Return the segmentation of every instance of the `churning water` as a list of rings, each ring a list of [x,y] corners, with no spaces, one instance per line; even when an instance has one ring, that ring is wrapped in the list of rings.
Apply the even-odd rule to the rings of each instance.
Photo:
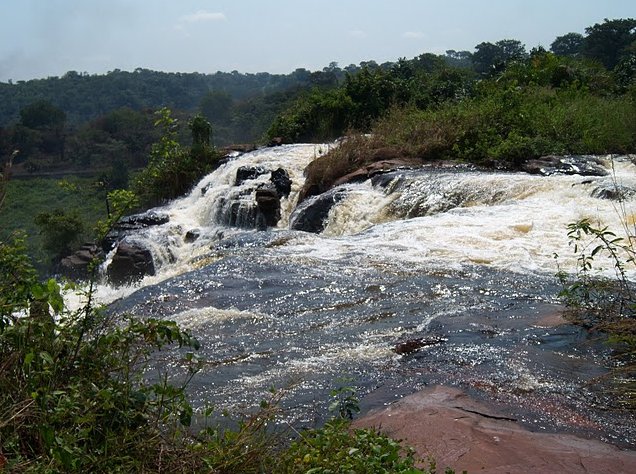
[[[293,145],[256,151],[232,159],[200,182],[189,195],[157,211],[168,215],[170,221],[126,238],[150,249],[159,272],[128,288],[101,287],[99,295],[116,312],[173,319],[192,331],[203,344],[202,355],[208,362],[193,385],[195,403],[231,408],[254,406],[270,386],[287,390],[285,403],[296,422],[309,424],[324,415],[326,395],[343,378],[358,389],[365,407],[381,405],[432,383],[452,384],[509,404],[511,413],[535,428],[591,433],[624,445],[635,445],[636,427],[633,417],[615,417],[602,409],[604,402],[588,383],[604,373],[608,350],[585,331],[575,326],[546,323],[557,309],[557,262],[563,270],[574,270],[577,257],[568,245],[566,224],[582,218],[620,230],[622,221],[631,221],[631,201],[624,202],[624,210],[614,201],[593,197],[595,189],[617,185],[636,189],[636,170],[629,159],[607,161],[609,176],[590,178],[575,175],[533,176],[521,173],[485,172],[456,168],[393,171],[364,182],[340,187],[338,200],[328,212],[321,234],[288,230],[306,165],[331,145]],[[279,226],[261,232],[235,225],[253,211],[255,190],[275,169],[284,168],[293,182],[290,195],[282,200]],[[236,186],[236,173],[240,166],[256,167],[266,172]],[[411,351],[394,350],[410,341],[423,346]],[[602,272],[612,274],[611,262],[599,262]],[[184,237],[190,231],[199,237],[192,242]]]

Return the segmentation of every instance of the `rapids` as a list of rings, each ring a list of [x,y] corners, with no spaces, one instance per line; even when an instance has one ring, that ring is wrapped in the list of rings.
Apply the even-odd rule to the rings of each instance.
[[[112,288],[102,284],[97,295],[113,312],[169,318],[190,329],[204,345],[201,354],[208,362],[191,387],[195,404],[235,409],[253,407],[270,386],[287,390],[283,403],[294,422],[309,425],[324,416],[328,391],[340,384],[356,386],[365,408],[381,405],[435,382],[453,385],[508,403],[512,414],[535,429],[576,432],[632,447],[636,445],[636,423],[633,417],[615,417],[602,408],[605,402],[588,382],[604,374],[609,350],[582,329],[566,324],[544,323],[558,311],[556,271],[574,271],[577,258],[567,240],[567,223],[583,218],[619,231],[623,221],[633,225],[633,201],[617,202],[592,196],[597,188],[617,185],[636,190],[636,169],[628,158],[607,159],[608,176],[589,178],[576,175],[535,176],[522,173],[482,172],[464,168],[397,170],[361,183],[341,186],[344,197],[330,209],[323,233],[317,234],[288,230],[306,165],[334,145],[290,145],[260,150],[233,158],[202,180],[188,195],[158,210],[171,218],[167,224],[151,227],[130,238],[151,251],[159,272],[130,287]],[[239,215],[252,207],[254,184],[267,181],[269,173],[235,187],[236,172],[240,166],[286,169],[292,181],[291,195],[281,201],[281,219],[277,227],[262,231],[227,226],[225,207],[232,202]],[[421,339],[432,343],[410,353],[398,354],[393,350],[398,344]],[[612,262],[598,260],[599,272],[612,275]],[[189,243],[184,235],[194,229],[201,237]]]

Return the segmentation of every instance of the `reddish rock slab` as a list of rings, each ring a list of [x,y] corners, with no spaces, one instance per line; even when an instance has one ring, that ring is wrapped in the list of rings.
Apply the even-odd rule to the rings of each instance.
[[[374,427],[394,438],[404,440],[404,444],[412,446],[421,458],[432,456],[436,461],[439,468],[451,467],[460,474],[464,469],[470,473],[534,473],[636,473],[636,451],[626,451],[599,441],[585,439],[571,435],[530,432],[512,419],[473,399],[459,389],[437,386],[406,397],[385,409],[373,411],[354,423],[354,427]]]

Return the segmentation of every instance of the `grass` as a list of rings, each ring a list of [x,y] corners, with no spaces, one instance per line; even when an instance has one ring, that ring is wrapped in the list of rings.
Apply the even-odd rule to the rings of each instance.
[[[7,240],[12,233],[18,230],[26,231],[28,250],[38,263],[38,267],[44,266],[47,258],[42,246],[42,240],[34,220],[39,213],[51,212],[56,209],[69,210],[76,210],[85,223],[85,229],[92,229],[98,220],[106,217],[105,201],[101,195],[94,186],[95,179],[69,176],[65,181],[72,186],[63,186],[59,184],[64,180],[48,178],[20,179],[9,180],[7,184],[7,193],[4,206],[0,211],[0,240]],[[90,239],[92,235],[86,235],[85,239]]]

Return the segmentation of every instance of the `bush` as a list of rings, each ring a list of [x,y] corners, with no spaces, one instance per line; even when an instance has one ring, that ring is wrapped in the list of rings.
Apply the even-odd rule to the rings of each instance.
[[[158,118],[155,125],[163,130],[163,134],[159,141],[153,145],[149,163],[139,174],[134,182],[133,189],[143,204],[148,207],[159,204],[182,195],[188,191],[200,179],[215,168],[218,163],[219,155],[210,144],[211,125],[201,116],[194,117],[189,125],[192,133],[193,143],[190,149],[183,147],[177,140],[178,121],[172,117],[169,109],[165,108],[157,112]]]
[[[39,213],[35,218],[35,224],[39,227],[42,240],[43,248],[51,255],[54,260],[58,260],[72,252],[81,241],[84,228],[84,222],[77,212],[66,212],[61,209],[57,209],[52,212]]]
[[[573,251],[578,255],[577,266],[573,276],[560,270],[558,277],[563,286],[560,297],[571,310],[568,316],[572,322],[609,335],[608,342],[613,346],[615,365],[608,378],[600,381],[603,389],[611,394],[611,403],[625,408],[636,409],[636,295],[633,283],[627,278],[627,271],[636,269],[636,251],[633,240],[629,236],[634,234],[634,229],[628,227],[626,215],[623,213],[622,219],[627,238],[620,237],[606,227],[595,227],[589,220],[585,219],[570,224],[568,235]],[[596,273],[596,262],[602,257],[608,258],[615,272],[615,279]]]

